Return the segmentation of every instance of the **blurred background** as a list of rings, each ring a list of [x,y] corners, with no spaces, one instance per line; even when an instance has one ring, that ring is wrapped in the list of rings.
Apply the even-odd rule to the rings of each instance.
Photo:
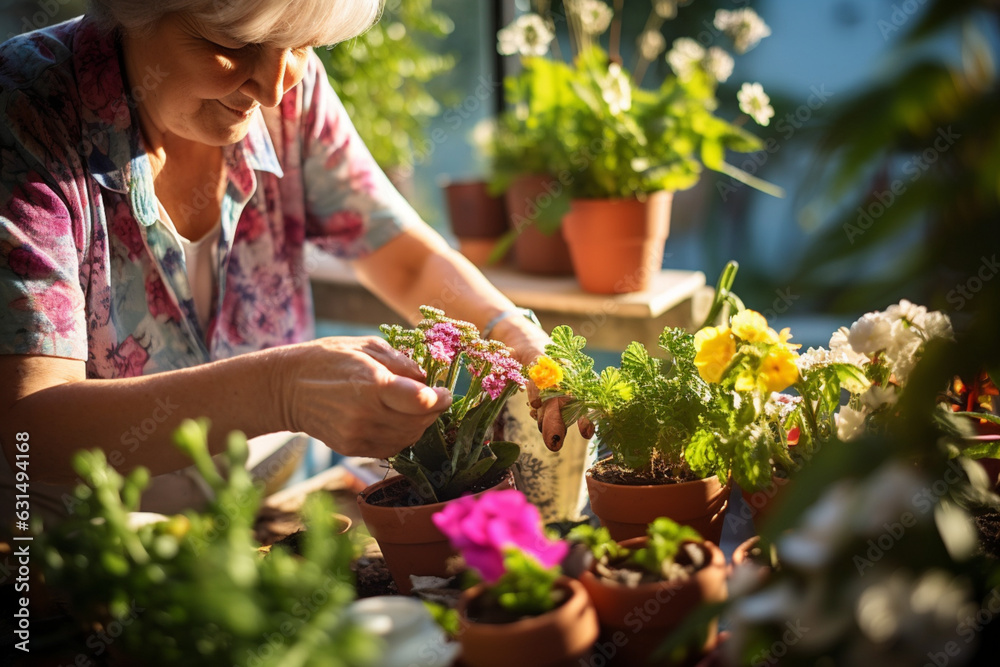
[[[927,257],[917,258],[935,223],[933,206],[880,219],[878,232],[855,237],[845,225],[858,222],[873,197],[885,191],[893,176],[905,169],[918,190],[927,165],[911,159],[935,140],[933,132],[906,157],[892,151],[895,137],[888,131],[865,139],[876,146],[864,165],[855,165],[846,186],[834,192],[829,175],[842,164],[837,149],[823,149],[839,128],[830,119],[842,119],[861,96],[894,85],[907,69],[924,60],[954,68],[969,68],[972,47],[989,60],[1000,42],[995,21],[977,21],[975,11],[942,23],[919,44],[907,45],[907,34],[923,21],[929,4],[918,0],[699,0],[683,3],[661,29],[668,49],[675,38],[711,30],[715,10],[753,7],[770,27],[772,34],[738,60],[730,82],[760,81],[777,112],[770,125],[752,130],[769,144],[767,150],[731,158],[737,166],[784,188],[787,196],[779,200],[709,171],[675,210],[663,267],[703,271],[711,283],[729,258],[741,263],[736,289],[748,306],[766,314],[778,327],[789,326],[804,345],[825,345],[832,330],[902,297],[943,308],[947,293],[935,293],[927,279]],[[442,180],[484,177],[488,166],[472,139],[477,127],[504,107],[502,77],[518,68],[517,59],[497,56],[496,31],[530,8],[529,0],[387,0],[383,21],[365,36],[322,52],[334,84],[377,160],[428,222],[447,236],[450,232],[441,189]],[[85,10],[81,0],[0,0],[0,33],[4,38],[71,18]],[[624,3],[623,58],[629,67],[651,0],[628,0]],[[737,83],[720,86],[721,117],[737,117]],[[644,80],[660,81],[669,68],[661,54]],[[561,0],[553,1],[552,13],[560,17]],[[565,24],[555,26],[565,44]],[[321,334],[342,330],[321,327]]]

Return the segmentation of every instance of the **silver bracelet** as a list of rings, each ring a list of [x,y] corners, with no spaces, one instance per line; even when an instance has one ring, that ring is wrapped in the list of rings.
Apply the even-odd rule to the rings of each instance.
[[[503,311],[490,320],[481,333],[481,338],[485,339],[489,337],[496,325],[503,320],[514,315],[522,315],[537,326],[541,327],[540,323],[535,314],[531,309],[518,307]]]

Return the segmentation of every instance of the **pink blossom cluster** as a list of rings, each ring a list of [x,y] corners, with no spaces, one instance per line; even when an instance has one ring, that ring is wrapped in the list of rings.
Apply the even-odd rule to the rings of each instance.
[[[482,376],[481,383],[482,388],[492,399],[496,399],[512,382],[522,389],[526,383],[521,364],[511,357],[506,347],[493,341],[477,341],[481,344],[471,346],[467,352],[472,360],[468,370],[475,376]],[[483,368],[487,369],[486,374],[482,375]]]
[[[446,504],[445,508],[431,517],[435,524],[464,558],[469,567],[476,569],[487,583],[495,583],[504,573],[504,550],[517,549],[534,558],[544,567],[549,568],[559,564],[569,551],[566,542],[549,540],[544,534],[538,509],[528,501],[519,490],[486,491],[478,497],[464,496]]]
[[[455,325],[449,322],[437,322],[428,330],[424,334],[424,341],[428,352],[434,360],[446,364],[451,364],[454,359],[462,350],[461,333]]]

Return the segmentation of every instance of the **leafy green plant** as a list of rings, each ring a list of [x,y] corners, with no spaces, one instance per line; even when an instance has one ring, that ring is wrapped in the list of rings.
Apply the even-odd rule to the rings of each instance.
[[[379,652],[375,640],[351,623],[343,612],[354,596],[350,565],[355,550],[347,537],[336,534],[330,500],[320,495],[308,499],[303,515],[307,526],[300,559],[277,545],[263,558],[252,539],[253,523],[262,493],[244,468],[248,451],[245,437],[237,432],[230,434],[226,452],[219,457],[220,471],[207,450],[208,422],[185,420],[175,435],[175,443],[193,459],[197,469],[214,494],[205,512],[190,512],[134,529],[128,523],[128,513],[138,510],[141,494],[150,477],[143,467],[123,478],[108,464],[101,450],[79,452],[73,464],[84,483],[75,490],[76,503],[71,517],[44,530],[39,537],[47,584],[68,593],[71,608],[84,618],[104,623],[119,622],[125,628],[115,640],[117,648],[151,665],[208,665],[229,664],[339,666],[375,664]]]
[[[429,44],[442,40],[454,30],[454,24],[446,14],[433,9],[431,0],[401,0],[386,5],[382,19],[367,32],[353,41],[317,51],[326,68],[331,84],[343,103],[359,134],[378,164],[385,170],[409,169],[422,158],[417,147],[430,120],[440,112],[439,98],[428,89],[428,84],[451,70],[456,62],[454,56],[436,53]]]
[[[749,152],[762,149],[761,141],[740,126],[716,117],[718,83],[731,75],[732,58],[718,46],[707,51],[691,39],[677,41],[668,59],[677,71],[652,89],[640,88],[641,72],[664,48],[644,49],[635,76],[623,69],[616,45],[604,50],[599,38],[611,25],[611,34],[620,33],[620,16],[600,0],[570,0],[564,4],[575,52],[567,63],[557,54],[545,57],[555,34],[548,2],[535,2],[538,13],[523,15],[499,33],[500,53],[522,55],[521,72],[504,80],[510,108],[499,119],[494,151],[494,187],[499,190],[520,174],[541,173],[558,178],[568,196],[583,198],[628,198],[660,190],[683,190],[696,184],[704,166],[779,197],[781,190],[725,162],[725,151]],[[653,7],[643,36],[657,34],[664,17]],[[769,31],[755,13],[753,44]],[[745,106],[757,121],[767,124],[767,116]],[[761,90],[762,105],[773,114]],[[727,29],[739,43],[740,35]],[[739,52],[752,47],[744,42]]]
[[[409,480],[418,499],[424,503],[435,503],[456,498],[476,487],[495,480],[517,460],[521,448],[515,443],[492,440],[493,424],[507,400],[525,384],[523,369],[505,345],[498,341],[481,339],[475,326],[470,323],[448,318],[438,309],[423,306],[419,309],[425,318],[413,329],[405,329],[398,325],[382,325],[381,329],[390,345],[416,361],[425,372],[427,385],[444,387],[454,393],[460,374],[464,367],[471,375],[469,390],[464,396],[457,396],[450,407],[422,434],[418,441],[389,459],[390,466]]]
[[[595,425],[599,440],[610,449],[614,463],[626,470],[665,475],[676,479],[718,477],[723,481],[732,477],[745,491],[760,491],[770,483],[774,467],[792,471],[797,465],[789,453],[790,435],[801,447],[799,455],[809,457],[817,443],[835,436],[834,416],[839,406],[842,385],[863,392],[870,384],[861,368],[832,358],[813,358],[801,368],[789,331],[775,332],[758,312],[742,308],[717,326],[703,326],[695,335],[673,327],[662,331],[658,345],[667,358],[654,357],[641,343],[631,342],[622,354],[619,368],[610,367],[596,375],[593,359],[584,352],[586,340],[565,326],[556,328],[546,352],[563,370],[561,379],[543,392],[546,396],[571,396],[562,415],[567,424],[586,416]],[[726,266],[715,299],[741,308],[743,303],[730,291],[736,265]],[[798,393],[798,397],[778,393],[791,387]]]
[[[590,549],[595,559],[614,566],[635,567],[658,577],[665,577],[670,570],[684,542],[702,542],[703,539],[697,530],[689,526],[681,525],[666,517],[659,517],[647,527],[647,545],[636,549],[629,549],[612,540],[607,529],[584,525],[574,528],[567,537],[569,541],[584,544]]]

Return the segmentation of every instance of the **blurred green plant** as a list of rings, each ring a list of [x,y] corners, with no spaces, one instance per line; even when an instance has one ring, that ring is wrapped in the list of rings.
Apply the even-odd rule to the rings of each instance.
[[[301,559],[278,545],[262,556],[252,538],[252,526],[263,493],[244,468],[248,453],[246,437],[237,431],[229,435],[227,451],[214,461],[207,448],[208,420],[186,420],[174,435],[177,446],[190,456],[214,495],[203,513],[190,512],[133,529],[127,514],[138,510],[140,497],[150,478],[145,468],[137,468],[124,478],[110,466],[101,450],[79,452],[73,464],[84,483],[75,490],[76,503],[71,517],[39,532],[47,584],[68,594],[71,610],[86,620],[107,624],[117,622],[126,628],[114,640],[116,653],[138,657],[147,665],[234,665],[324,667],[343,667],[376,664],[379,651],[374,639],[346,619],[345,607],[355,596],[350,566],[355,550],[347,537],[336,533],[331,501],[323,495],[310,496],[303,511],[308,529],[303,539]]]
[[[987,25],[997,29],[997,4],[983,0],[962,0],[954,2],[937,2],[903,28],[890,33],[897,43],[891,59],[908,65],[888,71],[884,77],[835,109],[816,164],[809,211],[831,212],[806,252],[799,258],[797,276],[792,279],[801,291],[819,299],[827,310],[854,312],[873,310],[902,296],[938,308],[965,309],[970,293],[961,282],[975,273],[975,264],[964,268],[965,252],[956,242],[975,243],[982,249],[999,247],[986,241],[976,224],[996,206],[1000,171],[1000,90],[997,85],[995,50],[983,30]],[[960,55],[938,46],[951,43],[960,29]],[[860,280],[856,269],[860,262],[876,270]]]
[[[441,112],[438,98],[429,91],[427,84],[451,70],[456,62],[453,55],[436,53],[434,46],[454,31],[454,23],[447,15],[432,8],[432,0],[396,0],[387,2],[381,20],[370,30],[353,41],[327,49],[315,50],[325,65],[331,83],[362,139],[379,165],[389,172],[407,172],[423,158],[418,145],[430,120]]]

